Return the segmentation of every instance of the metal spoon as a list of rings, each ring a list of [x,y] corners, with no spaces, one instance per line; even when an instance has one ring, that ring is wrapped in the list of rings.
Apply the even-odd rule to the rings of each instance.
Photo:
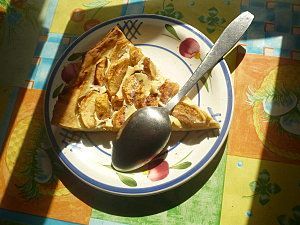
[[[243,12],[228,25],[220,36],[219,38],[194,73],[175,96],[169,101],[165,107],[149,107],[141,108],[131,115],[123,125],[118,134],[116,139],[113,143],[112,160],[112,164],[115,169],[122,172],[128,172],[139,168],[150,162],[153,158],[159,154],[166,145],[170,137],[171,131],[171,122],[169,116],[170,113],[175,106],[201,78],[204,74],[215,66],[222,58],[239,40],[250,25],[254,17],[250,12]]]

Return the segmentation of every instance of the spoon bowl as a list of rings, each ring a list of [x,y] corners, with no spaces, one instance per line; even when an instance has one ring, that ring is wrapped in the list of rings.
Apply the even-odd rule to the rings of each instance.
[[[119,132],[116,139],[113,143],[112,165],[117,171],[125,172],[135,170],[151,161],[156,156],[161,152],[166,145],[171,135],[171,122],[169,118],[169,111],[163,107],[150,107],[150,106],[141,109],[132,114],[127,120]]]

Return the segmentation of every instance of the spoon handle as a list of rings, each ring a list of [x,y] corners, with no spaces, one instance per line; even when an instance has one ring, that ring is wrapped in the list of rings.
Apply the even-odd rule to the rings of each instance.
[[[205,74],[217,64],[222,58],[239,40],[248,28],[250,25],[254,17],[250,12],[247,11],[242,13],[237,17],[227,26],[214,45],[208,53],[202,62],[198,67],[193,74],[176,95],[166,104],[165,108],[166,108],[170,113],[175,106],[203,76]]]

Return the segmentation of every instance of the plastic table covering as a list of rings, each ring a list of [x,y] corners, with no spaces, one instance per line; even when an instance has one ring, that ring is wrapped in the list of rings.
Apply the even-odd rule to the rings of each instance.
[[[19,225],[39,224],[56,225],[83,224],[97,225],[134,224],[181,224],[210,225],[214,224],[231,225],[293,225],[300,224],[300,49],[300,0],[189,0],[185,1],[173,0],[156,1],[120,0],[10,0],[0,0],[0,157],[0,224]],[[235,99],[234,117],[226,145],[212,174],[204,185],[196,189],[191,195],[179,200],[183,192],[159,199],[157,204],[168,205],[164,210],[151,209],[154,213],[138,214],[114,211],[114,201],[110,202],[108,197],[98,196],[103,208],[97,209],[88,205],[70,188],[63,185],[56,175],[63,169],[50,155],[53,170],[52,177],[47,183],[39,182],[34,177],[40,147],[44,144],[49,148],[43,118],[43,100],[47,78],[55,61],[74,39],[86,30],[97,24],[112,18],[124,15],[147,13],[161,14],[181,20],[197,28],[214,42],[227,24],[241,12],[247,10],[255,14],[255,20],[237,47],[226,59],[230,67],[234,83]],[[134,213],[134,205],[124,199],[125,208]],[[70,187],[77,186],[74,180]]]

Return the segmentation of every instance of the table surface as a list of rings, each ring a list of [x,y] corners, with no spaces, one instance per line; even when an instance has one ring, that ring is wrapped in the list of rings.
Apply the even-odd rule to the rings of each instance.
[[[300,0],[289,1],[279,0],[189,0],[185,1],[173,0],[162,1],[154,0],[147,1],[131,0],[10,0],[0,0],[0,147],[0,224],[26,225],[31,224],[89,224],[93,225],[134,224],[173,224],[276,225],[300,225],[300,62]],[[34,175],[41,143],[48,143],[43,118],[43,100],[47,78],[55,60],[77,36],[96,24],[118,16],[140,13],[155,13],[177,18],[197,28],[214,41],[230,21],[241,12],[247,10],[255,14],[255,20],[237,47],[226,59],[230,67],[234,83],[235,97],[235,108],[233,122],[227,142],[212,166],[210,173],[194,179],[179,189],[158,197],[135,199],[122,198],[105,194],[93,194],[93,190],[85,190],[78,181],[72,179],[49,152],[53,170],[52,178],[46,183],[37,182]]]

